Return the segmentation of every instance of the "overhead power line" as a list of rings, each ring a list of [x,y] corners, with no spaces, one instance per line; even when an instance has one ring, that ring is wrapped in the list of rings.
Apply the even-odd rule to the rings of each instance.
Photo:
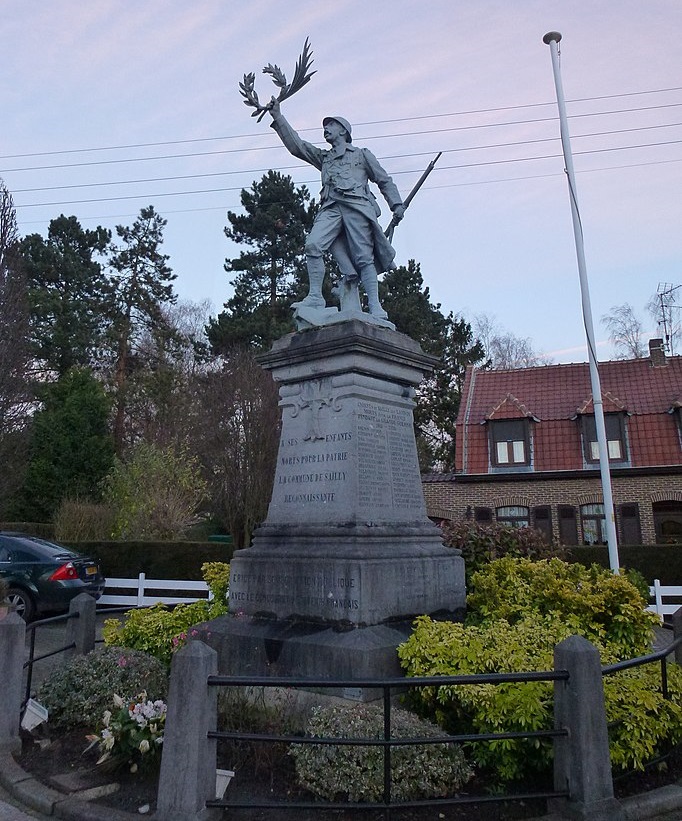
[[[269,167],[228,171],[154,177],[130,180],[117,180],[28,188],[13,188],[13,194],[32,193],[47,191],[69,190],[81,188],[90,188],[187,180],[236,175],[250,175],[268,173]],[[530,140],[524,140],[476,146],[464,146],[448,149],[441,149],[443,154],[461,152],[478,151],[538,144],[546,142],[558,142],[560,137],[549,137]],[[682,122],[666,124],[597,132],[575,136],[574,140],[604,136],[608,136],[682,126]],[[382,160],[400,159],[429,155],[429,151],[413,153],[385,155],[378,158]],[[293,170],[302,166],[298,165],[280,166],[276,169],[281,172]],[[647,147],[647,143],[640,147]]]
[[[127,144],[110,146],[98,146],[70,149],[4,155],[0,155],[0,160],[45,156],[57,156],[62,154],[85,153],[101,151],[126,150],[136,148],[145,148],[219,141],[234,139],[242,139],[263,136],[262,132],[237,135],[227,135],[208,137]],[[523,104],[519,105],[467,110],[459,112],[432,114],[357,123],[356,126],[376,125],[460,116],[467,116],[550,106],[555,106],[554,100],[549,102]],[[567,101],[573,103],[601,101],[626,97],[675,92],[682,91],[682,86],[668,88],[644,90],[616,94],[577,98]],[[319,130],[315,128],[300,129],[301,132]]]
[[[117,165],[136,162],[144,162],[234,154],[273,150],[281,150],[279,143],[266,146],[250,146],[242,148],[226,149],[175,154],[157,155],[146,157],[135,157],[33,166],[0,169],[0,174],[15,173],[43,170],[51,170],[109,165]],[[450,127],[441,129],[435,129],[363,136],[364,141],[410,137],[503,127],[517,125],[528,125],[554,121],[556,117],[551,117]],[[571,119],[629,113],[673,108],[682,106],[682,102],[666,105],[614,110],[573,115]],[[393,122],[402,122],[401,119]],[[320,146],[325,142],[319,142]]]

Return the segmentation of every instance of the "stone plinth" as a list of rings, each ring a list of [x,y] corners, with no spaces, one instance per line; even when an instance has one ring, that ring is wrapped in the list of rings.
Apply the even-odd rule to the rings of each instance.
[[[261,361],[279,384],[282,428],[274,486],[266,522],[256,531],[251,548],[236,552],[231,563],[230,612],[239,618],[225,621],[225,628],[244,650],[251,636],[265,659],[265,636],[288,635],[293,644],[306,644],[305,657],[313,662],[309,638],[287,634],[288,624],[308,625],[323,644],[321,631],[370,627],[406,621],[419,614],[453,614],[463,609],[465,597],[463,561],[458,551],[443,547],[440,531],[426,516],[413,428],[414,389],[437,362],[408,337],[389,329],[355,320],[284,336]],[[374,630],[352,641],[375,649],[376,636],[387,637],[385,632]],[[280,650],[279,655],[292,658],[287,668],[299,667],[298,653]],[[287,672],[322,675],[324,670],[291,670]],[[354,642],[333,640],[337,650]],[[394,630],[391,637],[393,655],[398,633]]]

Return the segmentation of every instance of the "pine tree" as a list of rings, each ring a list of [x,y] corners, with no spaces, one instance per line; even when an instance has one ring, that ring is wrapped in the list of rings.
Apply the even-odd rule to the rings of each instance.
[[[225,235],[235,243],[248,246],[249,250],[241,251],[238,258],[226,259],[225,270],[236,275],[231,282],[234,294],[224,305],[225,310],[209,323],[207,333],[214,353],[225,353],[235,346],[267,347],[276,339],[293,329],[290,304],[303,296],[302,283],[306,283],[304,248],[306,232],[310,230],[317,208],[305,186],[295,188],[292,179],[275,171],[269,171],[249,189],[242,189],[241,201],[245,214],[228,213],[229,226],[225,228]]]

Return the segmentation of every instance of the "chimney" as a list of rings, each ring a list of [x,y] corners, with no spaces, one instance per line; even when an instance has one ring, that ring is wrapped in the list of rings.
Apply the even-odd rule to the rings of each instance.
[[[667,365],[664,343],[662,338],[658,338],[649,340],[649,351],[651,364],[655,367],[661,367]]]

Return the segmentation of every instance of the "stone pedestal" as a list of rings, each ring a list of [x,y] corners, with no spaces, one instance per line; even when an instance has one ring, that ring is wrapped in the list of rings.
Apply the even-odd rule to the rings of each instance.
[[[459,551],[443,547],[439,529],[426,516],[413,429],[414,390],[435,363],[413,340],[392,330],[356,320],[291,334],[279,340],[261,361],[280,385],[282,431],[272,496],[266,521],[256,532],[251,548],[236,552],[231,563],[230,616],[221,621],[221,641],[228,642],[220,655],[233,661],[224,671],[256,673],[268,657],[267,647],[277,643],[277,674],[332,676],[353,671],[352,655],[362,656],[364,644],[370,656],[384,658],[375,674],[396,674],[395,645],[401,641],[410,619],[419,614],[456,614],[465,608],[464,566]],[[338,654],[348,647],[349,664],[329,650],[330,636]],[[368,676],[368,666],[360,663],[356,675]],[[345,633],[351,628],[359,632],[351,640]]]

